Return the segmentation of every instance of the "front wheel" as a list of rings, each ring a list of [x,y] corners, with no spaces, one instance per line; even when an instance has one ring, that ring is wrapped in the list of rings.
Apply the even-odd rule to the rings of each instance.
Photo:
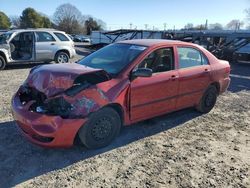
[[[78,134],[81,141],[86,147],[90,149],[94,149],[106,146],[111,143],[114,138],[119,134],[121,126],[121,119],[119,115],[113,108],[109,107],[106,107],[90,115],[87,122],[80,129]]]
[[[63,52],[58,52],[55,57],[55,62],[58,63],[68,63],[69,61],[69,55],[67,53]]]
[[[206,113],[210,112],[213,108],[216,102],[217,98],[218,91],[217,90],[215,86],[211,85],[212,86],[209,86],[203,95],[200,101],[198,106],[196,108],[199,112]]]
[[[1,56],[0,57],[0,70],[4,70],[5,69],[6,63],[5,59]]]

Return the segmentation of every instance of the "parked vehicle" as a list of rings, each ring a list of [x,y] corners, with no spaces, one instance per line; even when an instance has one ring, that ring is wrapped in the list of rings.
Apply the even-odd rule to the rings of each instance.
[[[74,43],[64,32],[55,30],[47,29],[27,29],[23,30],[11,30],[0,35],[0,69],[4,69],[7,63],[36,62],[40,62],[42,61],[49,62],[54,60],[57,63],[65,63],[69,62],[69,59],[73,57],[76,53],[74,47]]]
[[[81,42],[91,44],[91,39],[89,37],[82,35],[74,35],[73,41],[76,42]]]
[[[202,113],[207,113],[214,107],[218,95],[222,93],[228,88],[230,81],[229,75],[230,71],[230,63],[218,59],[205,49],[195,44],[177,41],[159,40],[148,40],[130,40],[111,44],[93,53],[76,63],[71,64],[47,65],[38,66],[32,69],[27,79],[14,96],[12,102],[13,116],[24,135],[35,144],[48,147],[68,147],[73,145],[75,139],[78,135],[82,143],[89,148],[99,148],[107,145],[118,135],[122,125],[129,125],[133,123],[171,112],[188,107],[194,107]]]

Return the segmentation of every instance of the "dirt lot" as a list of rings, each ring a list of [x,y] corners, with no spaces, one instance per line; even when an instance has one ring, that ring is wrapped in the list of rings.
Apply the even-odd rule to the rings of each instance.
[[[0,187],[8,187],[12,186],[23,187],[70,187],[74,186],[89,187],[194,187],[250,187],[250,65],[233,65],[232,82],[228,92],[219,97],[216,107],[209,114],[201,115],[192,109],[188,109],[152,119],[123,129],[119,137],[108,147],[97,150],[88,150],[81,146],[76,146],[70,149],[46,149],[30,144],[19,133],[11,116],[10,105],[11,97],[28,74],[30,66],[21,67],[15,66],[0,72]]]

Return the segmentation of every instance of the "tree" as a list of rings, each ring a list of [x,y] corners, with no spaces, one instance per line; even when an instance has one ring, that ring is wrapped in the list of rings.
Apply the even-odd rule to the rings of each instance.
[[[21,28],[38,28],[43,26],[42,19],[40,15],[34,10],[36,9],[30,8],[25,8],[27,9],[23,10],[22,15],[20,17],[20,24]]]
[[[215,24],[210,24],[209,27],[210,30],[223,30],[223,28],[222,24],[218,23],[213,23]]]
[[[194,28],[193,26],[193,30],[206,30],[207,29],[205,25],[201,24],[202,25],[196,25]]]
[[[90,35],[93,30],[102,30],[102,26],[99,24],[98,24],[96,20],[95,20],[91,17],[89,17],[85,22],[84,26],[85,26],[87,36],[88,35]]]
[[[0,11],[0,29],[9,29],[11,25],[10,19],[8,17],[5,13]]]
[[[233,20],[231,20],[226,26],[227,29],[234,30],[239,30],[244,24],[245,23],[239,20],[235,19]]]
[[[20,27],[23,28],[47,28],[51,27],[51,22],[48,17],[45,16],[38,13],[35,9],[31,8],[28,8],[24,9],[21,16],[20,17]]]
[[[184,29],[188,30],[192,30],[194,27],[195,26],[191,23],[187,23],[184,27]]]
[[[12,26],[12,27],[16,28],[20,28],[21,24],[20,21],[21,23],[20,17],[15,15],[16,16],[11,16],[10,18]]]
[[[83,28],[84,18],[81,12],[74,6],[68,3],[67,4],[63,4],[58,7],[57,8],[54,14],[54,21],[57,26],[57,28],[71,34],[76,34],[81,33],[83,32]]]
[[[248,22],[247,29],[250,29],[250,23],[249,25],[250,19],[250,8],[249,8],[245,10],[246,15],[246,19]]]
[[[53,25],[52,24],[49,18],[45,16],[43,16],[42,19],[43,24],[43,28],[49,28]]]

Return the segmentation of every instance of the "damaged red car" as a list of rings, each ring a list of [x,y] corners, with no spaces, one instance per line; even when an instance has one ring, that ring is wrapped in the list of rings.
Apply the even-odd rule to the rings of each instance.
[[[73,145],[78,136],[80,140],[87,148],[97,148],[107,146],[119,133],[121,126],[126,125],[185,108],[192,107],[203,113],[207,113],[214,107],[218,95],[225,91],[228,87],[230,82],[230,66],[227,61],[219,60],[204,48],[194,44],[177,41],[145,39],[146,40],[130,40],[111,44],[93,53],[76,63],[70,64],[58,64],[37,66],[33,68],[27,78],[12,98],[12,107],[13,115],[22,133],[32,142],[39,145],[49,147],[68,147]]]

